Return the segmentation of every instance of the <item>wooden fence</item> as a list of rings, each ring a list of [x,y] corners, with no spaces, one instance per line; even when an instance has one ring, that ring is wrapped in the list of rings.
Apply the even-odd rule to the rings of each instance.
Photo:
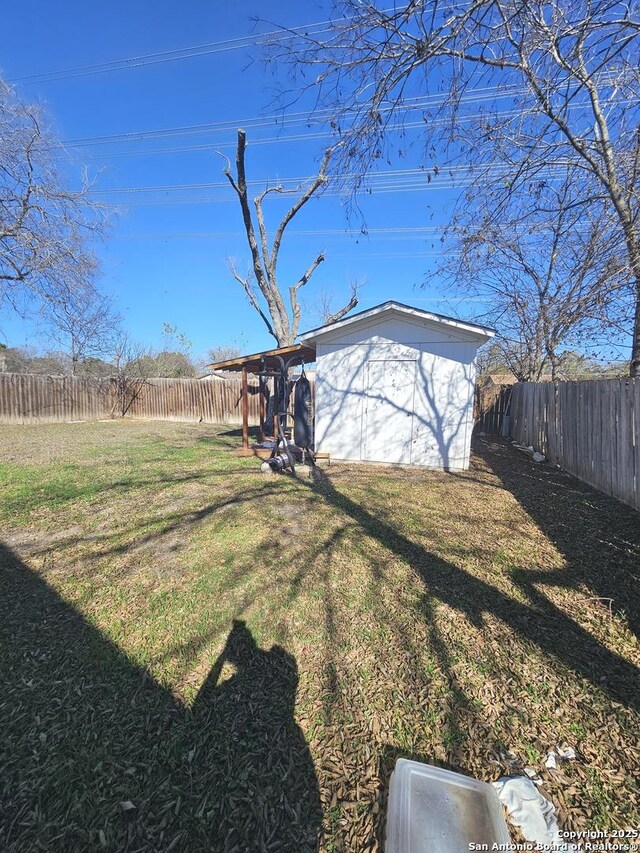
[[[486,386],[476,386],[474,408],[475,429],[480,432],[502,435],[508,435],[508,417],[510,413],[511,397],[511,385],[492,385]]]
[[[556,464],[598,489],[640,510],[640,379],[609,379],[596,381],[524,383],[513,386],[511,394],[510,433],[514,439],[543,453],[552,464]]]
[[[73,377],[53,377],[34,375],[0,373],[0,424],[24,424],[102,419],[119,416],[117,380]],[[232,424],[242,423],[241,398],[241,380],[236,378],[207,380],[154,378],[144,382],[138,395],[127,409],[126,417],[132,418]],[[257,383],[249,383],[249,424],[258,424],[259,404]]]

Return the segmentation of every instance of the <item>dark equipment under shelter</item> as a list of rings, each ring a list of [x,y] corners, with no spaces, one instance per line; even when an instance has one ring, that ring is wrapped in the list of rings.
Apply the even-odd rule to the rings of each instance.
[[[288,419],[292,417],[288,410],[290,374],[294,368],[316,362],[316,350],[314,345],[297,344],[292,346],[279,348],[216,362],[209,365],[210,370],[241,373],[242,437],[242,444],[237,453],[242,456],[249,456],[253,455],[265,458],[273,456],[279,441],[283,441],[283,448],[289,456],[288,444],[284,436],[290,434]],[[259,411],[259,445],[251,447],[249,441],[248,415],[249,411],[249,373],[258,377]],[[270,447],[264,446],[266,436],[273,436],[275,443]],[[273,392],[269,398],[268,385],[271,378],[273,382]]]

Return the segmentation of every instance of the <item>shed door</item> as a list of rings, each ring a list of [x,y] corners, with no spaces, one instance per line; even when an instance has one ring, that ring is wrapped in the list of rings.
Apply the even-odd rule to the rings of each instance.
[[[372,360],[367,363],[363,433],[363,450],[362,459],[366,460],[409,464],[411,460],[411,448],[416,362],[412,360]]]

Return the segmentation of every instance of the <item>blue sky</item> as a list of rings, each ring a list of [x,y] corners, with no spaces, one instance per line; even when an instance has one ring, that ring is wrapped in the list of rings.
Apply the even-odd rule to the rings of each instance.
[[[268,27],[253,24],[255,15],[293,26],[326,20],[328,9],[324,4],[195,2],[185,4],[114,0],[106,6],[68,0],[61,4],[38,2],[14,4],[4,12],[5,31],[14,34],[4,43],[0,71],[24,100],[39,101],[47,108],[59,137],[68,142],[76,162],[62,164],[76,181],[83,163],[95,178],[96,197],[117,208],[109,238],[97,248],[102,262],[101,284],[114,298],[129,332],[145,345],[159,345],[164,321],[173,324],[193,342],[194,353],[205,353],[209,347],[236,343],[249,352],[274,343],[228,271],[227,258],[234,257],[240,270],[246,269],[249,257],[236,198],[222,175],[223,163],[216,149],[234,157],[235,127],[244,126],[248,132],[247,173],[257,189],[269,183],[314,173],[328,139],[318,137],[326,128],[289,114],[283,128],[274,117],[273,93],[285,77],[265,68],[260,49],[251,40]],[[481,312],[481,304],[453,299],[428,271],[439,260],[441,227],[448,221],[456,191],[447,190],[447,174],[428,185],[420,173],[397,174],[396,170],[415,170],[420,163],[423,138],[417,132],[407,157],[383,167],[396,172],[382,182],[390,191],[375,191],[361,200],[369,236],[359,235],[360,219],[347,219],[343,197],[331,193],[311,202],[293,222],[281,252],[280,281],[285,286],[297,278],[321,249],[328,255],[305,292],[303,328],[318,325],[318,293],[332,294],[338,305],[351,279],[365,280],[359,306],[360,310],[391,298],[431,310],[472,319]],[[154,62],[105,73],[82,73],[53,80],[43,77],[29,83],[25,77],[234,39],[245,41],[183,60]],[[39,342],[37,324],[15,320],[3,325],[3,337],[12,346]],[[167,131],[156,136],[103,142],[99,137],[153,132]],[[276,222],[283,206],[277,201],[266,209],[270,225]],[[216,125],[206,130],[174,130],[199,125]],[[220,186],[188,188],[195,184],[216,184]],[[148,187],[170,188],[145,192]]]

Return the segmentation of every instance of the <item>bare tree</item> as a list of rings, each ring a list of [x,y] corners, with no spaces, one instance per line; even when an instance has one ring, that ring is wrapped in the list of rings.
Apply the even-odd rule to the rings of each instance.
[[[75,376],[81,363],[90,357],[95,358],[105,356],[111,352],[118,337],[121,318],[115,312],[110,300],[97,291],[91,282],[79,283],[75,288],[59,291],[56,300],[47,301],[43,312],[49,328],[51,337],[64,347],[70,358],[71,374]]]
[[[194,378],[197,373],[196,367],[189,357],[179,350],[170,350],[162,349],[158,351],[150,351],[130,362],[128,366],[129,371],[135,368],[136,372],[148,377],[165,378]]]
[[[111,357],[115,372],[114,381],[114,395],[111,416],[125,416],[135,401],[143,395],[152,375],[152,368],[144,358],[149,354],[143,347],[133,341],[128,333],[120,331],[114,343]]]
[[[207,351],[205,367],[212,363],[241,357],[243,353],[242,348],[235,344],[230,344],[226,345],[219,345],[211,348]]]
[[[161,346],[159,351],[153,355],[148,355],[147,358],[151,358],[155,364],[155,371],[153,375],[158,377],[179,378],[190,378],[196,376],[197,370],[192,353],[193,345],[186,335],[178,330],[177,326],[164,321]]]
[[[386,149],[389,129],[400,127],[416,93],[429,94],[429,106],[423,112],[430,145],[444,141],[459,156],[464,151],[477,168],[503,185],[505,198],[525,188],[531,179],[568,163],[584,171],[589,186],[582,203],[607,203],[615,218],[619,255],[635,285],[630,374],[640,375],[640,232],[638,227],[640,155],[640,17],[635,6],[613,0],[472,0],[452,4],[438,0],[411,0],[384,10],[367,0],[345,0],[338,4],[340,15],[321,38],[304,33],[280,42],[279,55],[311,75],[320,103],[333,106],[333,124],[346,142],[341,152],[364,172]],[[466,95],[481,92],[493,102],[474,121],[466,106]]]
[[[0,372],[26,374],[65,375],[68,371],[68,359],[64,354],[52,352],[40,352],[30,347],[12,347],[0,346]]]
[[[99,234],[104,223],[99,207],[88,201],[89,184],[86,180],[79,191],[67,189],[63,179],[56,169],[53,154],[61,146],[44,127],[43,117],[38,107],[20,103],[6,84],[0,80],[0,309],[9,307],[22,313],[47,306],[69,304],[75,293],[85,287],[95,274],[96,259],[88,247],[88,240]]]
[[[593,204],[585,210],[581,202],[583,187],[573,168],[567,170],[561,182],[538,181],[530,185],[528,194],[511,196],[509,205],[504,205],[500,192],[487,191],[476,203],[473,214],[454,228],[459,243],[449,266],[459,289],[479,295],[488,307],[488,317],[498,328],[503,359],[518,379],[536,381],[549,371],[553,379],[559,378],[563,363],[563,352],[571,347],[587,346],[602,341],[614,342],[629,325],[629,319],[633,314],[633,289],[611,236],[615,229],[608,206]]]
[[[239,273],[234,262],[230,260],[230,268],[235,279],[243,288],[252,306],[260,316],[279,346],[289,346],[294,343],[299,330],[301,315],[299,292],[309,281],[317,268],[325,259],[324,252],[319,253],[297,281],[288,287],[288,306],[278,281],[277,266],[282,240],[287,226],[307,203],[327,182],[327,168],[334,149],[329,148],[325,153],[318,173],[305,188],[299,187],[293,190],[286,190],[280,185],[268,187],[253,199],[257,229],[257,234],[248,194],[245,166],[246,134],[239,128],[237,137],[236,176],[232,174],[229,159],[224,173],[239,199],[246,234],[251,254],[251,272],[244,277]],[[271,194],[282,194],[299,193],[297,198],[282,218],[270,243],[265,220],[263,202]],[[353,287],[348,304],[333,314],[333,321],[337,321],[357,305],[357,293]]]

